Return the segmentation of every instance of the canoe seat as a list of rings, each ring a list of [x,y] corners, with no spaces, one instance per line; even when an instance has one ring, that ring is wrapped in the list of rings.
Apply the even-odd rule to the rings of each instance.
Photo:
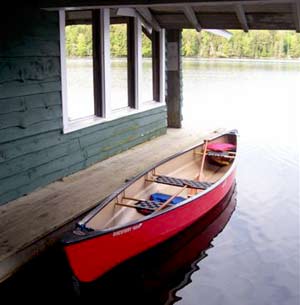
[[[148,201],[144,200],[146,201],[140,201],[135,204],[136,208],[136,210],[140,213],[144,215],[148,215],[150,214],[159,208],[163,203],[164,202],[157,202],[149,200],[150,201],[146,200]],[[168,203],[168,207],[173,205],[171,204],[171,202],[169,205]]]
[[[171,195],[160,193],[154,193],[150,196],[150,200],[148,200],[138,201],[135,205],[138,212],[145,215],[151,214],[152,212],[156,210],[163,204],[171,197]],[[173,198],[169,204],[167,205],[168,207],[180,203],[180,202],[185,200],[185,198],[183,197],[178,196],[174,198]]]
[[[207,154],[207,156],[212,157],[216,157],[233,158],[235,157],[229,154],[227,153],[229,152],[220,152],[208,151]]]
[[[155,181],[155,182],[159,183],[166,184],[174,186],[183,187],[186,185],[191,188],[200,189],[204,190],[211,186],[213,184],[209,182],[203,182],[192,180],[177,178],[168,176],[164,176],[160,175],[161,176],[156,176]]]

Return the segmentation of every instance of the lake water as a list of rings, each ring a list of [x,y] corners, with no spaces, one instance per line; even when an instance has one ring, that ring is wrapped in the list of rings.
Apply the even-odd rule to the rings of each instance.
[[[211,243],[215,246],[207,251],[208,257],[199,263],[199,270],[192,275],[191,283],[178,291],[176,295],[182,299],[177,304],[223,304],[261,304],[295,305],[300,303],[300,250],[299,195],[299,95],[300,63],[255,62],[189,61],[184,63],[184,104],[183,108],[184,126],[192,128],[238,128],[240,135],[240,156],[237,177],[237,207],[230,221],[222,233]]]
[[[299,195],[299,110],[300,62],[262,62],[185,60],[183,64],[184,77],[183,88],[183,126],[197,132],[203,132],[219,128],[238,128],[240,135],[240,155],[235,189],[211,214],[172,240],[158,248],[130,261],[91,286],[82,288],[83,295],[94,295],[101,304],[130,304],[235,305],[300,305],[300,250]],[[36,295],[37,290],[42,294],[59,297],[73,294],[73,290],[66,284],[70,274],[64,270],[63,264],[50,265],[53,257],[46,256],[43,267],[28,271],[35,275],[35,280],[26,284],[26,271],[23,278],[10,281],[13,292],[19,290],[21,295]]]

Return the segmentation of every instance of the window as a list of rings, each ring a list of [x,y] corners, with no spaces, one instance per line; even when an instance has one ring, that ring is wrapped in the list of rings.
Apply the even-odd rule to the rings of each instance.
[[[116,10],[104,9],[97,9],[86,11],[60,11],[61,57],[63,114],[64,132],[69,132],[92,125],[97,124],[136,112],[143,111],[160,105],[157,102],[162,102],[164,97],[164,57],[164,31],[151,33],[142,29],[142,22],[138,16],[133,13],[128,16],[118,16]],[[144,51],[144,63],[142,53],[142,47]]]
[[[77,24],[75,25],[70,25],[66,26],[66,63],[67,86],[68,120],[71,121],[84,117],[94,115],[94,103],[93,80],[93,63],[92,40],[92,24]]]
[[[128,30],[127,23],[120,23],[112,24],[113,20],[111,18],[110,33],[110,44],[111,66],[111,110],[114,111],[129,107],[128,98],[128,51],[127,32]]]
[[[152,50],[152,36],[151,34],[147,32],[147,30],[143,28],[142,37],[142,72],[141,99],[142,103],[145,102],[152,101],[153,99],[153,64],[152,55],[153,57]]]

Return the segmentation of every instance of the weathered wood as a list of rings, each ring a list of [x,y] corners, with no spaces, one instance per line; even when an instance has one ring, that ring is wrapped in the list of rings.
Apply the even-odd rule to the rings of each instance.
[[[182,80],[181,51],[181,30],[166,30],[167,50],[167,56],[166,54],[167,62],[167,70],[166,74],[167,82],[167,94],[166,98],[168,118],[168,127],[181,128],[182,114]]]
[[[108,138],[98,143],[86,147],[87,156],[90,157],[96,154],[100,156],[101,158],[101,153],[114,149],[116,147],[122,147],[122,145],[126,145],[126,143],[128,143],[142,136],[155,131],[156,129],[160,129],[161,128],[166,127],[165,120],[160,120],[162,121],[155,121],[142,127],[133,129],[126,130],[122,133],[113,137],[114,138]]]
[[[98,133],[98,135],[104,130],[111,127],[120,125],[129,121],[141,118],[145,118],[161,113],[163,117],[166,117],[166,108],[164,104],[163,106],[154,108],[146,111],[128,115],[115,120],[109,121],[102,124],[95,125],[88,128],[81,129],[75,132],[68,134],[64,135],[64,137],[69,138],[67,139],[77,137],[79,136],[83,138],[82,136],[89,136],[89,135],[93,136],[92,134],[96,132]]]
[[[62,134],[61,89],[59,53],[58,54],[59,37],[58,14],[41,11],[37,9],[27,9],[21,13],[15,13],[19,16],[18,26],[14,25],[15,19],[10,17],[14,22],[10,22],[11,40],[1,39],[0,52],[0,157],[0,204],[28,193],[41,186],[79,170],[98,160],[107,158],[118,152],[166,132],[166,107],[162,106],[145,112],[135,113],[125,117],[89,127],[67,134]],[[46,57],[47,48],[53,48]],[[95,19],[94,24],[100,25]],[[93,155],[92,151],[99,151]]]
[[[204,29],[227,29],[225,28],[234,29],[239,29],[241,28],[240,24],[237,19],[235,13],[224,13],[220,14],[208,13],[207,14],[201,13],[196,13],[197,20],[201,20],[201,27]],[[176,29],[189,28],[193,28],[193,26],[186,18],[183,14],[161,14],[157,15],[157,19],[161,24],[164,27],[168,29]]]
[[[294,10],[294,14],[292,15],[294,15],[295,25],[296,30],[299,34],[300,30],[300,2],[295,2],[293,6]]]
[[[248,32],[249,30],[249,28],[245,12],[242,5],[241,4],[237,4],[235,7],[236,14],[239,21],[244,32]]]
[[[31,125],[27,128],[15,127],[11,127],[4,129],[0,130],[0,143],[3,143],[19,139],[30,136],[32,136],[46,132],[54,130],[61,130],[62,128],[62,122],[61,118],[57,118],[52,120],[39,122],[35,124]]]
[[[137,12],[150,24],[155,31],[160,31],[161,29],[161,27],[159,23],[148,8],[144,7],[145,8],[136,8]]]
[[[1,195],[20,187],[23,186],[33,185],[35,188],[42,185],[41,179],[45,177],[50,174],[53,174],[59,171],[65,171],[71,166],[85,160],[85,158],[82,151],[77,151],[72,154],[72,158],[70,155],[64,156],[52,161],[42,165],[31,168],[28,170],[6,178],[0,180],[1,186]]]
[[[60,76],[60,66],[59,57],[25,57],[23,58],[17,57],[15,58],[0,58],[0,85],[2,85],[11,82],[41,81],[51,80],[56,79]]]
[[[128,18],[127,25],[127,73],[128,99],[128,103],[129,107],[134,108],[136,108],[137,103],[136,88],[136,75],[135,70],[137,58],[136,59],[135,44],[135,25],[134,18]]]
[[[153,30],[152,35],[152,70],[153,90],[153,100],[157,101],[161,101],[160,100],[162,92],[160,92],[160,81],[161,77],[160,72],[160,60],[161,62],[160,53],[160,33]]]
[[[183,10],[184,14],[193,27],[199,32],[201,31],[201,26],[196,16],[195,12],[192,7],[188,5],[184,5]]]
[[[268,29],[272,30],[281,29],[294,29],[295,27],[291,13],[271,13],[267,14],[263,13],[247,13],[247,17],[249,29]],[[236,16],[236,13],[196,13],[197,18],[201,21],[201,27],[204,29],[226,29],[242,29],[241,25]],[[183,14],[165,14],[163,13],[156,16],[157,20],[160,22],[161,26],[167,29],[172,29],[193,28],[193,27]]]
[[[6,128],[10,127],[29,128],[30,126],[40,122],[47,121],[58,118],[62,117],[62,111],[60,105],[55,105],[53,106],[47,106],[42,108],[26,109],[21,112],[13,112],[6,114],[0,115],[0,130]]]
[[[46,57],[48,58],[52,56],[56,57],[60,56],[59,43],[58,39],[49,40],[44,38],[45,39],[38,39],[35,37],[31,37],[27,36],[27,37],[19,39],[13,42],[2,51],[0,50],[2,57],[10,58],[37,57]]]
[[[23,138],[15,141],[11,141],[0,146],[0,163],[6,161],[28,154],[46,149],[49,147],[58,145],[64,142],[64,138],[60,131],[50,131],[33,137]]]
[[[279,30],[277,29],[286,30],[293,30],[295,29],[295,25],[291,14],[281,13],[266,14],[260,13],[261,14],[256,14],[252,13],[254,14],[247,14],[249,28],[255,30],[255,29],[260,30],[266,29],[273,30]]]
[[[20,111],[25,111],[27,108],[25,104],[25,102],[24,97],[19,97],[15,98],[5,99],[0,99],[0,114],[6,114],[11,112]]]
[[[80,149],[80,145],[78,139],[74,139],[69,142],[63,143],[58,145],[52,146],[43,150],[24,155],[18,158],[13,159],[9,161],[0,163],[0,179],[17,174],[17,173],[26,171],[27,170],[49,162],[57,159],[63,156],[72,156],[72,154]]]
[[[123,151],[127,150],[132,147],[150,140],[162,135],[166,134],[166,127],[162,127],[164,128],[158,129],[150,133],[141,135],[137,138],[131,141],[126,143],[120,147],[116,147],[111,150],[104,153],[103,152],[102,158],[103,159],[99,160],[99,155],[94,155],[90,157],[86,160],[86,166],[89,166],[95,163],[106,159],[122,152]]]
[[[92,127],[92,133],[85,129],[85,134],[81,131],[75,132],[71,135],[62,135],[58,132],[49,133],[50,127],[43,122],[31,125],[33,126],[26,129],[4,128],[1,140],[7,141],[6,144],[1,145],[0,152],[0,171],[2,168],[1,177],[1,189],[0,202],[14,198],[31,190],[35,187],[43,185],[43,181],[50,182],[53,176],[56,180],[66,174],[70,174],[69,168],[75,164],[79,164],[80,168],[86,167],[93,162],[91,160],[87,161],[91,156],[95,160],[103,160],[117,152],[127,149],[133,145],[138,140],[140,143],[154,136],[157,130],[161,131],[166,128],[166,117],[165,106],[144,113],[140,113],[124,118]],[[53,128],[57,129],[61,121],[57,122],[49,121],[53,124]],[[32,137],[22,140],[25,134]],[[16,140],[14,142],[7,142],[13,139]]]
[[[102,78],[101,59],[102,54],[101,53],[101,41],[100,18],[100,10],[92,10],[92,29],[93,51],[93,77],[94,99],[94,114],[97,116],[102,117],[104,113],[103,114],[103,109],[102,105],[104,101],[103,100],[103,94],[102,92],[104,88],[102,86],[103,82]]]
[[[15,97],[20,97],[28,95],[39,94],[43,93],[58,92],[61,90],[61,83],[59,77],[55,79],[50,81],[37,81],[31,82],[29,81],[25,83],[18,82],[14,82],[7,84],[3,85],[0,85],[0,99]]]
[[[120,1],[116,0],[109,1],[103,0],[102,1],[96,0],[91,0],[87,1],[83,0],[72,1],[66,0],[62,1],[56,0],[43,0],[44,7],[53,8],[71,6],[76,7],[84,7],[96,5],[100,7],[111,7],[116,6],[118,7],[123,6],[144,7],[148,7],[152,9],[159,7],[181,7],[183,3],[188,3],[197,6],[205,7],[210,6],[221,7],[224,5],[233,5],[239,2],[245,4],[258,5],[273,4],[285,2],[290,3],[294,0],[287,1],[281,0],[191,0],[187,1],[177,0],[155,0],[151,1],[141,0],[132,0],[122,1],[122,4],[120,6]]]

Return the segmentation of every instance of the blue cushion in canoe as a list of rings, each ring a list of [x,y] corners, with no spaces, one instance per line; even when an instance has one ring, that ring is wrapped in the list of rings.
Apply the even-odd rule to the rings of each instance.
[[[168,200],[171,196],[171,195],[160,193],[154,193],[150,196],[150,200],[152,200],[158,202],[162,202],[162,203]],[[174,204],[176,204],[186,199],[183,197],[177,196],[169,203]]]

